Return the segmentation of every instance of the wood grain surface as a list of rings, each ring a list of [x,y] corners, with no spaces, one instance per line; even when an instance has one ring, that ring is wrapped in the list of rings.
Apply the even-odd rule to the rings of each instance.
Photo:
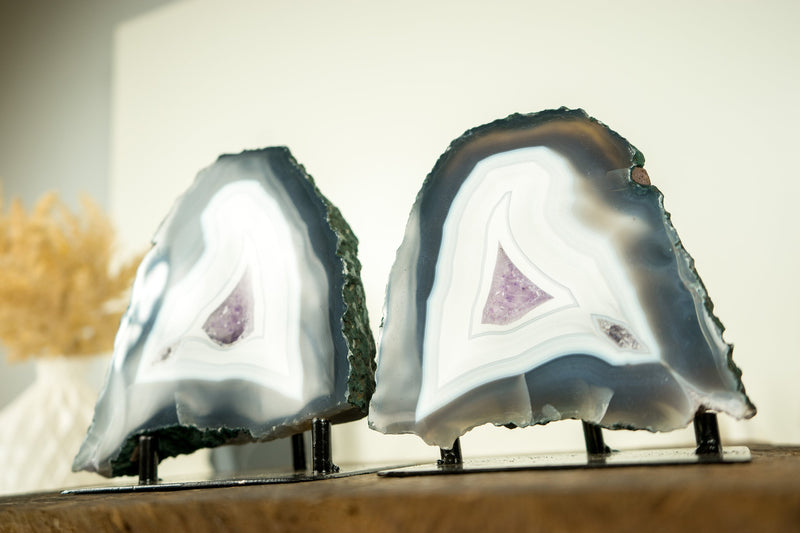
[[[800,531],[800,448],[751,447],[754,460],[749,464],[633,467],[586,470],[532,471],[407,478],[380,478],[374,474],[296,484],[268,485],[153,493],[63,496],[56,492],[0,498],[0,532],[127,532],[154,531],[177,532],[255,531],[262,532],[323,531],[401,532],[530,531],[568,532],[585,531],[726,531],[781,532]]]

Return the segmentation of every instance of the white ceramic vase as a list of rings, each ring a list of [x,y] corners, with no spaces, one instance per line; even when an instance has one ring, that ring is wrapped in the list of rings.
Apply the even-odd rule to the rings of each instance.
[[[72,461],[85,435],[93,415],[97,392],[89,384],[86,377],[98,359],[93,357],[70,357],[58,356],[38,359],[36,363],[36,377],[32,384],[0,412],[0,494],[18,493],[51,490],[74,486],[97,483],[99,479],[95,474],[73,473],[71,469]]]

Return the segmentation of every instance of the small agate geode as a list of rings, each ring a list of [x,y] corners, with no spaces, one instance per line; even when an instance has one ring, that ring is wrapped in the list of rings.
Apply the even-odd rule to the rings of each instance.
[[[73,465],[74,470],[84,469],[110,476],[134,473],[139,434],[159,436],[159,459],[225,443],[270,440],[306,430],[315,416],[340,423],[364,417],[374,385],[374,342],[369,328],[357,254],[357,240],[339,211],[322,194],[286,148],[278,147],[223,156],[199,174],[193,186],[178,200],[154,238],[154,245],[138,269],[129,307],[120,324],[106,384],[97,403],[94,420]]]
[[[383,329],[379,346],[376,392],[370,406],[370,426],[385,433],[416,433],[428,443],[446,448],[469,429],[485,423],[524,426],[562,419],[580,419],[607,427],[667,431],[686,426],[700,408],[725,412],[737,418],[751,417],[756,411],[746,395],[719,320],[714,315],[708,295],[663,206],[662,193],[648,182],[642,154],[616,133],[579,110],[561,109],[513,116],[468,131],[443,154],[423,184],[413,209],[388,282]]]

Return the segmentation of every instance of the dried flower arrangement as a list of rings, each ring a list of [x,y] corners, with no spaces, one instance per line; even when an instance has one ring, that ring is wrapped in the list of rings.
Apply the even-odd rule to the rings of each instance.
[[[17,198],[6,209],[0,190],[0,341],[7,350],[8,360],[17,361],[30,357],[61,355],[91,355],[109,351],[127,302],[127,295],[142,257],[133,258],[112,272],[114,245],[114,231],[108,218],[97,204],[87,197],[83,198],[81,213],[72,213],[54,192],[44,195],[28,214]]]

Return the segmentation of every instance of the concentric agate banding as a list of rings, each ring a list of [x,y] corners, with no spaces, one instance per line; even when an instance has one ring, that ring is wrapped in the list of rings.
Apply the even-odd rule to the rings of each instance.
[[[370,407],[370,426],[386,433],[416,432],[428,443],[446,447],[470,428],[485,423],[527,425],[574,417],[607,426],[667,431],[685,426],[700,408],[726,412],[740,419],[756,413],[745,393],[709,298],[664,209],[662,195],[646,178],[643,155],[615,132],[579,110],[561,109],[513,116],[471,130],[452,143],[426,179],[414,205],[387,287],[384,322],[379,346],[377,388]]]
[[[96,407],[95,418],[73,466],[111,476],[134,472],[138,434],[159,435],[159,458],[226,443],[279,438],[307,429],[315,416],[341,422],[364,417],[374,385],[374,347],[364,303],[355,236],[339,212],[317,189],[312,179],[283,146],[224,156],[199,174],[194,184],[176,203],[154,238],[154,246],[140,265],[129,306],[118,331],[110,371]]]

